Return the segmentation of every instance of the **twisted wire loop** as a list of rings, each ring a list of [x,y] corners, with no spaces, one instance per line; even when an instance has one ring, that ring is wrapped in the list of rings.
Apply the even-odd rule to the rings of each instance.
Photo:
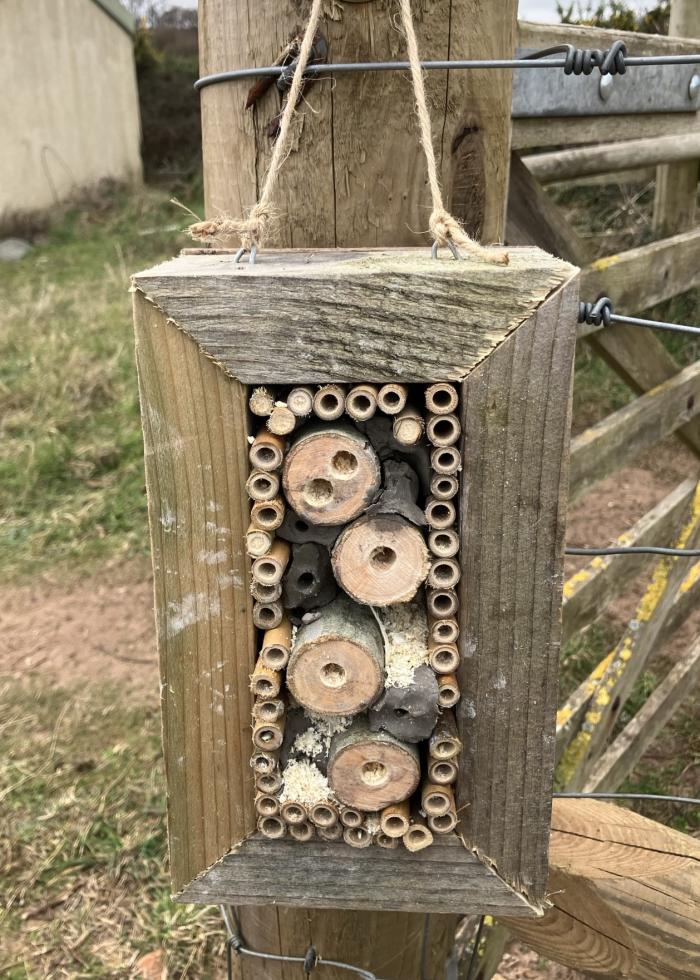
[[[551,55],[565,54],[564,72],[567,75],[590,75],[597,67],[602,75],[623,75],[627,72],[626,58],[628,51],[626,44],[620,40],[616,40],[608,50],[578,48],[571,44],[565,43],[540,50],[524,56],[522,60],[537,60],[545,58]]]
[[[593,303],[587,302],[580,302],[579,307],[578,322],[596,326],[610,326],[614,313],[614,309],[612,301],[609,297],[601,297]]]

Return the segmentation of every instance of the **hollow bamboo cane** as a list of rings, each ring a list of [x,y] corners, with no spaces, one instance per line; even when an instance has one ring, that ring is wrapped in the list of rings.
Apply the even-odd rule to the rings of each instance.
[[[278,537],[267,554],[254,560],[252,567],[252,575],[255,581],[263,585],[277,585],[281,580],[290,558],[291,548],[290,543]]]
[[[429,549],[436,557],[443,558],[451,558],[458,554],[460,544],[457,532],[452,527],[440,530],[434,530],[429,533],[428,540]]]
[[[347,395],[346,399],[345,408],[348,415],[356,421],[366,421],[373,417],[377,410],[377,398],[378,390],[376,386],[368,384],[361,384],[353,387]]]
[[[446,414],[454,412],[458,405],[459,400],[457,391],[455,387],[448,383],[439,382],[432,385],[425,390],[425,401],[427,410],[434,414]]]
[[[282,402],[277,402],[274,407],[267,421],[267,427],[270,432],[279,435],[287,435],[294,431],[297,423],[297,417],[287,404]]]
[[[342,385],[330,384],[321,387],[314,396],[313,401],[313,406],[314,414],[323,421],[332,421],[336,420],[342,416],[345,410],[345,391]]]
[[[459,736],[454,713],[450,710],[445,710],[440,716],[428,744],[428,749],[430,757],[437,760],[451,760],[461,752],[462,745]]]
[[[276,601],[270,602],[255,602],[253,609],[253,621],[256,627],[265,630],[273,629],[281,623],[283,618],[284,612],[281,602]]]
[[[265,387],[257,387],[251,393],[249,399],[249,407],[252,414],[259,417],[268,417],[271,413],[274,407],[275,401],[273,393]]]
[[[278,627],[268,631],[264,634],[261,650],[260,658],[265,665],[274,670],[283,670],[287,665],[292,647],[292,624],[286,614]]]
[[[426,434],[430,443],[437,447],[441,448],[451,446],[457,442],[461,433],[461,426],[459,420],[456,415],[452,414],[438,415],[430,414],[426,423]]]
[[[265,837],[269,839],[280,839],[286,836],[287,830],[286,826],[279,816],[275,815],[269,816],[261,816],[258,820],[257,826],[260,833]]]
[[[249,497],[255,501],[268,501],[273,499],[279,494],[280,484],[279,476],[275,473],[270,471],[253,470],[248,478],[246,485],[246,489]]]
[[[431,644],[449,643],[455,643],[459,636],[459,625],[456,619],[447,618],[443,619],[430,619],[429,636]]]
[[[462,467],[462,454],[456,446],[449,447],[441,447],[433,449],[431,456],[431,466],[434,472],[439,474],[452,475],[460,471]]]
[[[410,821],[410,804],[408,800],[398,804],[394,804],[387,807],[381,812],[380,819],[380,826],[383,833],[390,838],[399,838],[403,836],[409,827]]]
[[[273,533],[251,524],[246,533],[246,551],[251,558],[256,558],[261,557],[269,551],[272,545],[274,538]]]
[[[280,495],[268,501],[260,501],[254,502],[251,511],[251,518],[253,523],[264,530],[269,531],[274,531],[283,523],[286,507],[284,500]]]
[[[251,466],[255,469],[266,472],[271,472],[280,468],[282,464],[286,444],[284,438],[265,429],[261,429],[257,434],[250,447],[249,456]]]
[[[406,385],[395,383],[387,383],[381,387],[378,393],[377,402],[379,409],[387,415],[398,415],[405,407],[408,395],[408,390]]]
[[[439,689],[438,700],[439,705],[444,708],[449,708],[454,706],[458,703],[460,696],[460,690],[456,675],[452,674],[442,675],[438,675],[438,685]]]
[[[255,665],[251,679],[251,691],[257,697],[266,699],[275,698],[280,693],[282,682],[282,675],[277,671],[270,669],[259,658]]]
[[[299,386],[292,389],[287,396],[287,407],[299,418],[304,418],[310,415],[313,409],[313,389],[307,386]]]

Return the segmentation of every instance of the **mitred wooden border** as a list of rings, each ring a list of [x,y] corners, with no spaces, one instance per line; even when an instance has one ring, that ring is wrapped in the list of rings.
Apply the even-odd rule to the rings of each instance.
[[[134,305],[158,623],[171,864],[174,888],[185,901],[535,915],[544,901],[553,756],[571,376],[575,341],[577,270],[535,249],[516,249],[508,267],[429,259],[423,250],[267,253],[256,267],[236,266],[230,256],[185,256],[135,277]],[[457,717],[465,744],[458,793],[463,843],[455,835],[414,856],[404,851],[352,851],[342,844],[262,841],[255,834],[248,681],[256,651],[243,536],[248,525],[246,383],[389,380],[463,379],[462,607],[462,700]]]

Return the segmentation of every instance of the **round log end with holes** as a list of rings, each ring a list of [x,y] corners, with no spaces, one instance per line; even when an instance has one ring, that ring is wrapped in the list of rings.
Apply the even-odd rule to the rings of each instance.
[[[251,518],[253,523],[264,530],[273,531],[280,527],[283,521],[286,507],[283,499],[279,496],[267,501],[259,501],[254,503],[251,509]]]
[[[438,474],[453,475],[460,471],[462,466],[462,457],[460,451],[454,446],[449,447],[441,447],[433,449],[431,456],[431,468]]]
[[[288,830],[289,835],[295,840],[301,842],[307,842],[311,840],[315,837],[315,829],[309,821],[299,824],[290,824]]]
[[[281,602],[277,601],[267,602],[259,602],[255,601],[253,608],[253,622],[256,627],[263,630],[268,630],[279,626],[283,619],[284,611]]]
[[[276,403],[266,423],[270,432],[279,435],[288,435],[295,429],[297,422],[297,417],[285,403]]]
[[[287,407],[299,418],[305,418],[311,414],[313,407],[313,390],[307,386],[299,386],[292,389],[287,396]]]
[[[386,606],[410,601],[426,579],[429,568],[429,554],[422,534],[412,523],[397,515],[377,515],[360,518],[343,532],[337,540],[332,553],[332,563],[335,576],[341,586],[348,594],[359,602],[376,606]]]
[[[405,847],[409,852],[417,852],[429,846],[433,843],[433,834],[425,822],[417,816],[413,816],[409,827],[402,839]]]
[[[314,542],[308,542],[301,545],[294,545],[292,561],[287,572],[284,583],[284,603],[286,608],[293,609],[310,610],[322,607],[331,602],[337,595],[337,587],[331,565],[330,555],[326,547]]]
[[[369,726],[372,731],[384,730],[404,741],[416,743],[429,737],[433,730],[438,716],[438,703],[439,691],[438,682],[432,669],[426,665],[422,665],[415,669],[412,683],[405,687],[387,686],[380,699],[370,710],[368,714]]]
[[[434,446],[442,448],[454,445],[458,441],[461,431],[461,426],[458,418],[455,414],[435,415],[431,414],[428,418],[426,425],[426,434],[428,439]]]
[[[384,678],[384,653],[381,633],[371,611],[352,602],[343,595],[319,611],[317,618],[299,629],[287,669],[287,685],[298,703],[311,710],[323,714],[352,715],[364,710],[375,701],[381,692]]]
[[[295,441],[285,459],[283,473],[283,482],[285,493],[291,507],[302,520],[322,525],[344,524],[359,516],[375,498],[380,487],[381,475],[379,460],[368,440],[358,431],[346,426],[327,426],[307,431]]]
[[[429,637],[430,641],[433,645],[445,643],[455,643],[459,636],[459,627],[457,619],[448,619],[430,620]]]
[[[405,385],[397,383],[387,383],[380,388],[377,398],[378,407],[387,415],[398,415],[405,407],[408,395],[408,390]]]
[[[275,404],[274,394],[265,387],[257,387],[251,393],[249,399],[249,407],[252,414],[261,417],[268,417],[271,413]]]
[[[286,667],[291,650],[292,638],[292,626],[289,618],[285,616],[279,626],[264,633],[262,644],[260,658],[265,665],[273,670],[281,670]]]
[[[317,834],[320,839],[331,842],[341,840],[343,836],[343,826],[339,823],[337,823],[328,827],[317,827]]]
[[[252,468],[262,471],[270,472],[280,468],[283,460],[285,448],[285,440],[280,436],[263,429],[256,436],[249,450],[249,457]]]
[[[441,530],[450,528],[455,524],[456,518],[456,509],[453,501],[445,500],[438,500],[430,496],[426,502],[425,513],[426,520],[431,529],[436,530]]]
[[[444,474],[434,474],[431,480],[431,493],[434,498],[438,500],[449,500],[453,498],[457,495],[459,487],[459,482],[457,476],[452,474],[448,475]]]
[[[377,408],[377,398],[378,390],[376,386],[368,384],[361,384],[353,387],[347,395],[346,399],[345,408],[348,415],[356,421],[366,422],[375,415]]]
[[[452,759],[448,760],[429,760],[427,771],[429,780],[438,785],[448,785],[452,784],[456,781],[458,774],[458,767],[456,762]]]
[[[415,791],[420,779],[420,764],[417,748],[413,745],[401,742],[385,732],[370,732],[362,718],[356,722],[347,730],[334,736],[330,748],[328,766],[328,780],[335,796],[348,805],[362,811],[372,811],[385,808],[388,804],[404,801]]]
[[[380,815],[380,826],[383,833],[390,838],[399,838],[403,836],[408,828],[410,823],[410,805],[408,800],[401,803],[391,805],[385,808]]]
[[[430,588],[439,589],[453,589],[459,581],[461,576],[461,570],[459,564],[455,558],[438,558],[432,563],[428,577],[428,584]]]
[[[447,618],[450,619],[454,617],[459,607],[459,600],[455,591],[448,589],[441,589],[439,590],[430,590],[427,595],[427,606],[429,614],[435,619]]]
[[[260,833],[265,837],[269,839],[280,839],[286,836],[287,828],[283,820],[278,815],[271,815],[267,816],[261,816],[258,821],[257,826]]]
[[[441,708],[449,708],[453,707],[458,703],[460,696],[460,688],[455,674],[442,674],[438,676],[438,688],[439,688],[438,701]]]
[[[439,382],[427,388],[425,392],[425,401],[427,410],[431,413],[436,414],[446,414],[454,412],[458,404],[458,394],[456,389],[452,384]]]
[[[436,557],[445,558],[451,558],[458,554],[460,544],[457,532],[451,528],[447,528],[442,530],[434,530],[430,532],[428,539],[428,545],[430,550]]]
[[[335,384],[328,384],[320,388],[314,396],[313,403],[313,409],[316,416],[325,422],[334,421],[340,418],[343,414],[345,410],[345,391],[342,386]]]
[[[368,829],[362,826],[356,827],[346,827],[343,832],[343,841],[356,849],[362,849],[368,847],[372,842],[372,835]]]
[[[279,477],[276,473],[257,470],[253,470],[246,483],[246,489],[250,498],[255,501],[267,501],[273,499],[278,495],[280,484]]]
[[[409,406],[401,411],[398,415],[394,417],[392,429],[394,439],[402,446],[406,446],[410,447],[418,444],[422,438],[425,426],[423,418],[418,411]]]

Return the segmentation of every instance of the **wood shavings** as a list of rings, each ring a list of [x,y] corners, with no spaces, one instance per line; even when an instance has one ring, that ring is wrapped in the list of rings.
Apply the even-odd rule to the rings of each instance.
[[[327,779],[314,764],[304,761],[291,761],[285,768],[283,772],[284,786],[279,798],[281,804],[287,802],[296,802],[310,807],[322,802],[332,800],[333,796]]]
[[[428,660],[428,627],[425,609],[422,601],[415,601],[410,603],[382,608],[380,613],[385,637],[385,670],[387,687],[407,687],[412,683],[415,669]]]

